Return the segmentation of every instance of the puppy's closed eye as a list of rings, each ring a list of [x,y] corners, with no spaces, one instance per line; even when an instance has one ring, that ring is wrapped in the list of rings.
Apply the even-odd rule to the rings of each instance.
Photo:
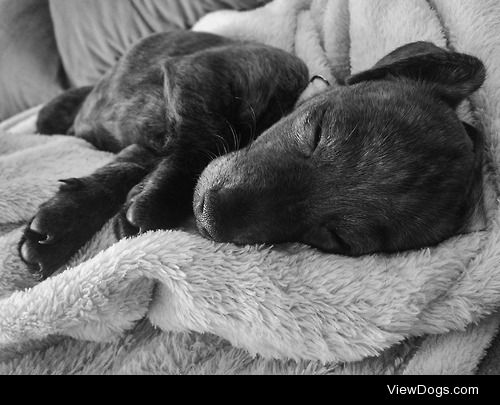
[[[323,126],[322,128],[322,123],[321,121],[316,124],[316,125],[314,129],[312,140],[312,153],[313,155],[321,142],[322,138],[322,134]]]
[[[319,116],[312,116],[308,118],[304,126],[303,133],[303,141],[306,146],[306,153],[307,157],[312,157],[318,148],[323,138],[323,120],[325,113],[324,113]]]

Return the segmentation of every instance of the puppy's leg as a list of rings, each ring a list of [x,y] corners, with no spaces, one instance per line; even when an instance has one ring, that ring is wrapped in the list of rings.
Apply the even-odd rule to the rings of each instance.
[[[81,87],[83,88],[72,89],[62,94],[43,107],[39,114],[37,122],[37,132],[44,135],[63,135],[70,134],[76,117],[87,97],[93,89],[93,87]]]
[[[39,273],[42,278],[47,278],[68,262],[74,254],[88,242],[122,207],[131,188],[143,180],[154,168],[157,163],[157,157],[141,147],[134,145],[121,152],[115,161],[89,176],[84,178],[63,180],[61,188],[53,198],[41,206],[38,213],[27,228],[19,245],[20,256],[26,262],[33,273]]]
[[[163,159],[154,172],[132,190],[127,201],[127,220],[142,233],[150,230],[171,229],[179,227],[192,213],[192,200],[197,177],[195,169],[179,162],[179,160],[172,157]]]

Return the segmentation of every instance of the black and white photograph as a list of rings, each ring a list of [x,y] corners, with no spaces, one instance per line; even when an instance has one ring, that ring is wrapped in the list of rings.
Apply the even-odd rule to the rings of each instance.
[[[500,0],[0,0],[0,376],[51,375],[250,376],[408,377],[407,382],[379,382],[379,391],[387,398],[478,399],[480,380],[438,380],[438,376],[500,376]],[[418,384],[416,377],[435,377]]]

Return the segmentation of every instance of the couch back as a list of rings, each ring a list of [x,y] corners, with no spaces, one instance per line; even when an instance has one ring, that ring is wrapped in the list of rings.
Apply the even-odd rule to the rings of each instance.
[[[48,0],[0,0],[0,121],[31,107],[45,102],[58,94],[64,85],[64,78],[61,61],[57,48],[50,13]]]
[[[153,33],[177,29],[189,29],[203,16],[210,12],[222,9],[251,9],[266,3],[270,0],[50,0],[50,8],[54,24],[58,46],[68,76],[73,86],[84,86],[93,84],[114,65],[117,59],[138,40]]]

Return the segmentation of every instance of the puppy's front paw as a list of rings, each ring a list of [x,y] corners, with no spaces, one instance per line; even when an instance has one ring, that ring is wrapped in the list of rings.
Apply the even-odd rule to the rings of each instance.
[[[26,229],[19,245],[19,253],[22,260],[27,264],[30,271],[44,279],[49,277],[66,264],[104,224],[111,215],[108,211],[105,198],[99,198],[99,192],[92,186],[79,179],[64,180],[58,194],[42,206],[37,214]]]
[[[141,234],[149,231],[164,230],[168,230],[178,228],[182,224],[192,211],[190,200],[185,198],[180,194],[176,194],[175,190],[171,190],[151,187],[144,190],[143,185],[138,185],[130,193],[124,209],[126,220],[132,233]]]

